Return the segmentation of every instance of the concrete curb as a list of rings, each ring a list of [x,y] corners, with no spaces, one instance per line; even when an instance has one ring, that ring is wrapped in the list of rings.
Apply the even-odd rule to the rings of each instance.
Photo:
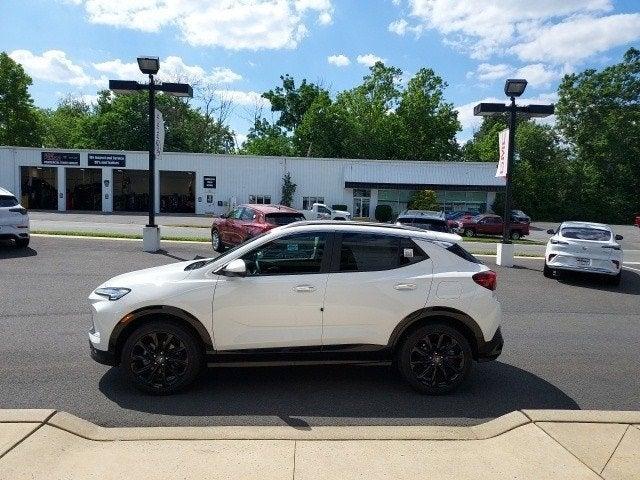
[[[196,427],[140,427],[110,428],[97,425],[65,412],[58,412],[54,410],[27,410],[0,410],[0,423],[35,423],[54,427],[88,440],[101,441],[180,440],[293,440],[310,441],[327,440],[331,441],[358,440],[482,440],[496,437],[519,427],[537,422],[592,423],[615,423],[636,424],[640,423],[640,412],[630,411],[531,410],[515,411],[479,425],[467,427],[447,426],[344,426],[312,427],[303,429],[287,426],[260,426],[250,427],[244,426]]]

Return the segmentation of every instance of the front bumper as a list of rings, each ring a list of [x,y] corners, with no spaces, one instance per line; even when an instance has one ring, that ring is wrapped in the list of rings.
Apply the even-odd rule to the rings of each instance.
[[[101,364],[110,366],[114,366],[117,364],[114,353],[110,351],[97,350],[91,342],[89,342],[90,348],[90,354],[92,359]]]
[[[477,361],[482,362],[491,361],[497,359],[501,354],[504,343],[500,328],[499,326],[495,333],[493,338],[487,342],[483,344],[478,346],[478,350]]]

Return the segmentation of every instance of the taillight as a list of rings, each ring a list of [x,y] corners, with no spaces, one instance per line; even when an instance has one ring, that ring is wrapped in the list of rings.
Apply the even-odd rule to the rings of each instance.
[[[549,263],[556,255],[557,257],[557,254],[549,254],[548,259]]]
[[[617,267],[615,268],[619,268],[620,264],[620,262],[616,260],[612,260],[613,264]]]
[[[471,276],[474,282],[483,287],[493,291],[496,289],[497,283],[497,275],[494,271],[489,270],[485,271],[479,272]]]

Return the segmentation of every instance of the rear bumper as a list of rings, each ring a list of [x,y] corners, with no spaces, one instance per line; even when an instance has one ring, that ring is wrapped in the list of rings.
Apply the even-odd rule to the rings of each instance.
[[[477,361],[482,362],[491,361],[497,359],[501,354],[504,343],[500,327],[496,331],[493,338],[487,342],[483,344],[478,346],[478,356]]]

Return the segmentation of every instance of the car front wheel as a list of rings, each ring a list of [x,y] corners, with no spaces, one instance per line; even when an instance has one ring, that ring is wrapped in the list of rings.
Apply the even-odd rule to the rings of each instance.
[[[431,324],[418,329],[407,337],[400,348],[398,362],[401,373],[411,386],[419,392],[435,395],[447,393],[455,389],[463,382],[470,372],[472,360],[472,352],[468,341],[459,331],[447,325],[441,324]]]
[[[473,229],[464,229],[464,235],[468,237],[474,237],[475,235],[475,233]]]
[[[168,321],[157,321],[144,325],[133,332],[127,339],[122,350],[121,359],[121,365],[128,379],[133,383],[135,387],[147,393],[162,395],[174,393],[189,386],[195,379],[202,367],[202,353],[197,339],[186,329],[179,324]]]
[[[216,230],[212,230],[211,235],[211,241],[213,250],[217,252],[223,252],[224,250],[224,246],[221,239],[219,232]]]

